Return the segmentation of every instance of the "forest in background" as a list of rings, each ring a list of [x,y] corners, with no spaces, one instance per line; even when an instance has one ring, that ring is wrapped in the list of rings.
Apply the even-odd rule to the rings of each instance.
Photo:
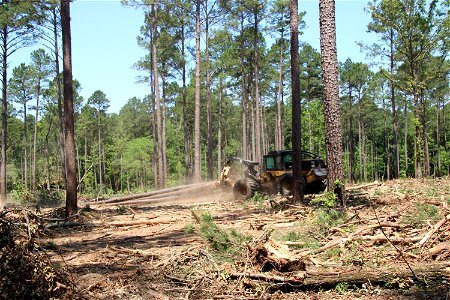
[[[107,113],[109,102],[107,95],[98,89],[87,100],[75,94],[75,134],[79,187],[79,193],[97,197],[112,193],[125,193],[156,189],[192,181],[198,167],[203,179],[214,179],[228,156],[237,156],[258,161],[270,150],[291,148],[291,116],[289,36],[289,1],[208,1],[204,0],[198,12],[190,1],[163,1],[156,6],[136,1],[126,1],[123,5],[134,5],[146,12],[138,43],[148,51],[148,55],[137,59],[136,67],[145,72],[141,82],[149,85],[149,95],[143,99],[132,98],[116,113]],[[369,65],[349,59],[339,64],[341,112],[345,175],[349,182],[406,177],[424,177],[448,175],[450,171],[450,146],[448,134],[450,125],[448,43],[450,24],[448,13],[449,4],[444,1],[396,1],[372,1],[368,7],[372,20],[367,30],[378,33],[379,41],[374,45],[360,45],[377,64]],[[60,56],[60,30],[58,6],[48,3],[21,1],[14,5],[14,1],[2,1],[0,20],[2,87],[2,97],[8,100],[7,190],[17,199],[26,199],[32,192],[54,188],[63,188],[61,84]],[[325,138],[320,53],[308,44],[300,43],[300,80],[302,148],[325,157]],[[30,64],[21,64],[6,74],[8,61],[15,50],[37,43],[43,48],[32,52]],[[203,47],[195,54],[195,14],[200,17]],[[196,54],[201,60],[199,73],[195,68]],[[200,85],[200,98],[196,99],[195,86]],[[75,90],[82,88],[82,83],[74,82]],[[200,144],[200,151],[195,151],[196,142]],[[195,133],[199,121],[200,134]],[[6,18],[13,11],[14,19]]]

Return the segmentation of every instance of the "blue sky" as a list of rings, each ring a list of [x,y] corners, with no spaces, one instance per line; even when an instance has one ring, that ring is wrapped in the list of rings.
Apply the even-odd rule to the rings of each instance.
[[[82,89],[81,94],[86,101],[96,90],[102,90],[111,102],[109,112],[119,112],[121,107],[131,98],[135,96],[141,98],[149,93],[149,87],[136,81],[139,75],[145,75],[140,71],[133,69],[133,64],[147,53],[137,46],[136,38],[144,19],[142,11],[121,5],[119,0],[76,0],[71,5],[71,17],[73,69],[73,76],[81,83]],[[376,37],[366,32],[370,16],[363,10],[367,5],[367,1],[354,1],[336,0],[337,51],[339,61],[343,61],[349,57],[355,62],[360,61],[365,61],[365,54],[360,52],[360,48],[356,44],[357,40],[367,43],[373,43]],[[301,41],[307,42],[319,50],[319,23],[318,0],[299,0],[299,11],[306,11],[304,35],[300,37]],[[25,61],[29,60],[30,49],[23,49],[11,57],[10,74],[13,66]]]

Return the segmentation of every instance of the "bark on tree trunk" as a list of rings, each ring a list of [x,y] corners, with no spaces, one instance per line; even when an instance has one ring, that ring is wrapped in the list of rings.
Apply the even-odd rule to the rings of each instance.
[[[182,63],[182,80],[183,84],[182,88],[183,110],[183,118],[184,140],[184,147],[185,155],[184,159],[185,159],[184,163],[185,167],[185,181],[186,183],[190,181],[191,174],[190,169],[190,154],[189,139],[189,135],[187,115],[187,99],[186,76],[186,69],[185,46],[185,24],[183,18],[181,26],[181,41]]]
[[[405,99],[404,112],[405,123],[404,142],[404,150],[405,168],[405,176],[408,177],[409,166],[408,157],[408,119],[407,106],[407,102]]]
[[[384,119],[384,141],[385,145],[386,165],[386,179],[389,180],[390,178],[390,157],[389,144],[389,140],[387,128],[387,113],[385,105],[385,100],[383,96],[382,103],[383,101]]]
[[[426,102],[424,94],[424,91],[421,91],[421,95],[420,97],[421,101],[422,113],[422,125],[423,139],[423,143],[424,163],[424,176],[429,178],[430,174],[430,160],[429,156],[428,135],[428,130],[427,122],[426,117],[427,119],[426,112]]]
[[[57,86],[57,108],[58,114],[59,136],[59,147],[62,171],[61,174],[64,184],[66,184],[66,165],[64,147],[65,149],[64,142],[64,127],[63,108],[63,104],[61,82],[60,70],[59,59],[58,31],[58,25],[56,13],[56,6],[53,11],[53,26],[54,40],[55,62],[55,67]]]
[[[329,191],[333,191],[335,182],[339,181],[342,185],[343,179],[342,146],[341,143],[341,122],[339,102],[338,79],[338,71],[336,45],[335,12],[335,4],[334,0],[320,0],[319,4],[320,26],[320,39],[322,63],[322,75],[324,86],[324,112],[326,135],[327,163],[328,163],[328,182],[327,186]],[[343,185],[336,191],[341,201],[343,201]]]
[[[349,140],[349,168],[349,178],[350,182],[354,182],[355,178],[355,169],[356,165],[355,150],[354,134],[353,127],[353,97],[350,85],[349,88]]]
[[[292,160],[293,182],[293,202],[296,203],[303,202],[303,190],[302,186],[303,180],[301,173],[302,172],[301,155],[301,126],[300,87],[299,61],[298,44],[298,0],[290,0],[290,34],[291,42],[290,46],[291,64],[292,104]]]
[[[284,61],[283,52],[283,45],[284,44],[280,43],[280,50],[279,73],[279,84],[278,88],[277,107],[276,129],[275,142],[275,148],[276,150],[280,150],[284,148],[283,145],[283,135],[282,124],[283,120],[282,109],[283,85],[283,59]]]
[[[6,170],[7,131],[8,102],[7,101],[7,68],[8,46],[7,42],[8,34],[8,30],[7,26],[2,27],[3,33],[3,49],[2,57],[3,55],[2,68],[2,110],[1,114],[2,118],[2,135],[1,145],[0,178],[0,204],[3,208],[3,206],[7,199]]]
[[[162,97],[161,101],[162,107],[161,111],[162,131],[162,141],[161,145],[162,149],[162,161],[163,169],[162,180],[163,178],[162,187],[163,189],[167,187],[167,158],[166,125],[166,95],[165,93],[166,89],[166,85],[165,76],[162,75]]]
[[[27,114],[27,105],[25,102],[23,106],[24,116],[24,129],[23,127],[24,133],[24,182],[25,190],[28,190],[28,150],[27,152],[28,144],[27,146],[28,140],[28,135],[27,126],[28,128],[26,116]]]
[[[65,148],[67,172],[66,193],[66,216],[68,217],[77,212],[77,194],[76,161],[74,133],[74,113],[73,96],[72,73],[71,44],[70,13],[70,0],[61,0],[61,19],[62,27],[63,49],[63,55],[64,69],[63,73],[64,81],[64,109],[65,131]]]
[[[398,146],[399,136],[397,121],[397,117],[395,97],[394,71],[394,55],[393,28],[390,31],[390,77],[391,75],[390,81],[391,103],[392,111],[393,133],[393,145],[394,165],[394,169],[393,178],[398,180],[400,173],[400,157],[399,150]]]
[[[441,170],[441,151],[440,124],[440,102],[441,98],[439,96],[437,100],[436,119],[436,135],[437,155],[437,171],[436,173],[437,177],[440,177],[442,173]]]
[[[260,120],[261,112],[260,98],[259,83],[259,68],[258,45],[258,15],[259,11],[258,6],[260,4],[255,4],[257,5],[255,9],[254,16],[254,52],[255,68],[254,72],[255,80],[255,98],[254,96],[255,104],[255,155],[254,160],[261,163],[262,156],[261,147],[261,124]]]
[[[31,170],[32,174],[31,179],[31,191],[35,191],[36,187],[36,175],[37,145],[37,126],[39,110],[39,101],[41,89],[40,85],[40,78],[38,78],[38,83],[36,93],[36,100],[35,119],[34,126],[33,147],[33,151],[32,166]]]
[[[159,184],[158,188],[164,188],[165,183],[164,181],[163,150],[162,125],[162,119],[161,104],[159,86],[159,75],[157,55],[156,39],[157,15],[157,7],[152,3],[152,36],[153,38],[152,49],[153,81],[153,88],[155,100],[156,125],[157,143],[157,158],[158,174]]]
[[[103,177],[102,158],[102,147],[101,128],[101,118],[100,109],[97,113],[97,117],[98,135],[98,156],[99,176],[99,194],[102,194],[103,192]]]
[[[200,95],[200,69],[201,65],[200,56],[200,29],[200,9],[201,1],[197,0],[196,3],[196,60],[195,83],[195,95],[194,134],[194,182],[201,182],[201,161],[200,128],[200,121],[201,115],[200,108],[201,110]]]
[[[211,85],[210,72],[209,49],[209,15],[210,14],[206,13],[205,26],[205,57],[206,63],[205,61],[206,67],[206,97],[207,119],[207,179],[212,180],[214,176],[213,153],[213,131],[212,127],[211,104]],[[208,2],[209,1],[205,0],[205,5],[206,9],[208,6]]]
[[[242,14],[240,22],[241,28],[240,33],[241,37],[240,50],[241,54],[240,61],[241,65],[242,97],[242,103],[241,101],[242,109],[242,146],[241,144],[242,152],[242,156],[244,159],[248,159],[248,141],[247,136],[248,138],[247,115],[247,97],[246,80],[245,61],[244,63],[245,54],[244,37],[243,39],[244,31],[244,17]]]
[[[415,178],[420,179],[422,178],[422,161],[421,146],[422,142],[421,139],[422,139],[420,131],[420,127],[419,123],[420,123],[419,95],[418,95],[416,90],[414,88],[413,92],[414,104],[414,116],[415,120],[414,131],[414,156],[415,174]]]
[[[53,118],[50,118],[50,123],[49,121],[48,129],[45,136],[45,147],[44,151],[45,155],[45,160],[46,164],[45,166],[46,172],[45,176],[46,180],[46,188],[49,192],[50,188],[50,166],[49,147],[49,136],[50,134],[53,121]]]
[[[218,146],[217,145],[218,168],[218,172],[220,173],[222,169],[222,100],[223,96],[222,85],[222,77],[223,76],[219,75],[219,89],[218,110],[218,126],[218,131],[217,136],[218,142],[217,140]]]

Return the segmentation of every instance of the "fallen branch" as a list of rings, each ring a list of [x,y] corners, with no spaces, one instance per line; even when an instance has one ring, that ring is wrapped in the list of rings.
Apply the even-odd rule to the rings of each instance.
[[[420,239],[419,245],[423,247],[423,246],[434,233],[449,220],[450,220],[450,214],[447,215],[433,226],[432,226],[431,230],[429,230],[421,240]]]
[[[317,249],[313,250],[308,250],[298,253],[297,257],[303,258],[311,254],[315,254],[320,253],[338,246],[344,245],[356,239],[372,239],[367,237],[359,237],[363,233],[375,229],[383,227],[389,227],[400,228],[401,226],[400,224],[392,223],[382,223],[380,224],[374,224],[368,225],[359,229],[352,234],[347,237],[332,240],[323,246]],[[404,238],[398,241],[401,242],[406,240]]]
[[[283,283],[291,283],[302,284],[303,282],[304,277],[304,273],[299,273],[299,276],[296,277],[294,276],[289,277],[264,273],[256,273],[243,272],[239,273],[233,273],[229,274],[230,277],[234,279],[245,277],[252,279],[268,281],[268,282]]]
[[[51,224],[45,226],[46,229],[59,228],[75,227],[80,226],[86,225],[93,226],[92,224],[86,224],[78,222],[65,222],[61,223]]]

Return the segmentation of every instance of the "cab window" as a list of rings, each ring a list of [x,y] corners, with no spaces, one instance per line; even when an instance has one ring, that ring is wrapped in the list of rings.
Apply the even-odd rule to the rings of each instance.
[[[275,166],[274,158],[269,156],[265,158],[266,169],[269,170],[273,170]]]

